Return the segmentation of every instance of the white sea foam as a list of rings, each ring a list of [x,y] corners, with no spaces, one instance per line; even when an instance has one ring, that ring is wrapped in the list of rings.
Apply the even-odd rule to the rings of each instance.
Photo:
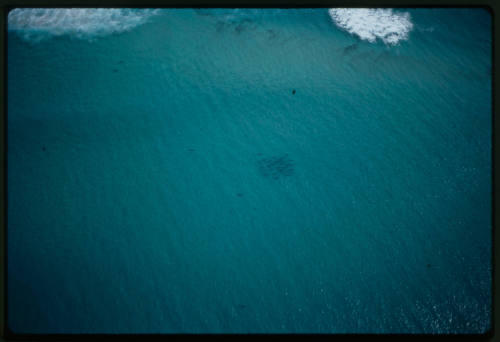
[[[410,32],[413,26],[409,13],[394,12],[390,9],[348,8],[333,8],[329,10],[329,14],[335,24],[350,33],[357,35],[360,39],[374,42],[380,38],[385,44],[396,45],[402,40],[407,40]]]
[[[79,9],[51,9],[29,8],[18,8],[9,12],[8,17],[8,30],[17,32],[22,37],[27,40],[40,40],[46,37],[68,35],[78,38],[89,38],[127,31],[146,22],[151,16],[157,13],[157,10],[149,9],[95,9],[91,8]]]

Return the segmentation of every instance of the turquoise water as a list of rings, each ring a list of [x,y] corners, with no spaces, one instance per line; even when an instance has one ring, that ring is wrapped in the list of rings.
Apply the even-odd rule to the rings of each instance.
[[[45,27],[13,27],[14,16],[9,16],[8,51],[8,326],[17,333],[483,333],[491,327],[491,125],[491,16],[482,9],[396,9],[394,14],[408,13],[412,30],[396,44],[370,41],[335,24],[326,9],[252,10],[158,10],[133,27],[115,31],[69,30],[74,20]]]

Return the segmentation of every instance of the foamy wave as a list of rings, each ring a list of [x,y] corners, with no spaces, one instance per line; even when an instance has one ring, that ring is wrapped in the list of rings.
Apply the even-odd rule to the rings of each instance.
[[[39,40],[45,37],[54,36],[70,35],[79,38],[89,38],[127,31],[146,22],[152,15],[156,14],[157,10],[149,9],[60,9],[18,8],[9,12],[8,17],[8,30],[18,32],[22,38],[29,40]]]
[[[393,12],[392,9],[357,9],[333,8],[329,10],[329,14],[335,24],[348,32],[356,35],[363,40],[374,42],[380,38],[384,43],[394,45],[398,44],[402,40],[407,40],[409,33],[413,27],[409,13],[401,13]]]

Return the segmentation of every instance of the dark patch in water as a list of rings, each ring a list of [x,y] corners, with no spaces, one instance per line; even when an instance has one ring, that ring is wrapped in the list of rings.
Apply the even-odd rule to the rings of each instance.
[[[44,145],[42,148],[43,151],[46,151],[46,147]]]
[[[237,193],[238,198],[239,197],[243,197],[243,194],[241,193]]]
[[[431,264],[427,264],[427,268],[431,268]]]
[[[223,32],[221,31],[228,29],[226,30],[234,29],[234,33],[235,31],[238,35],[240,34],[246,30],[251,29],[255,29],[256,25],[252,24],[253,22],[252,20],[248,19],[244,19],[242,20],[237,22],[233,21],[228,21],[218,20],[215,24],[216,33],[217,32]]]
[[[268,33],[269,37],[270,40],[275,38],[277,35],[276,31],[272,29],[267,29],[266,32]]]
[[[342,55],[344,56],[356,50],[357,50],[358,46],[358,45],[359,44],[355,43],[353,44],[352,44],[344,48],[343,51]]]
[[[235,28],[235,32],[237,32],[239,34],[248,29],[255,29],[255,25],[252,25],[252,20],[248,19],[243,19]]]
[[[125,61],[121,60],[117,63],[119,64],[123,64],[124,62]]]
[[[225,28],[226,24],[224,21],[218,20],[215,25],[216,31],[216,32],[220,32]]]
[[[243,309],[247,308],[247,305],[242,304],[238,304],[235,306],[239,309]]]
[[[238,24],[235,29],[235,33],[236,32],[239,34],[245,30],[246,29],[244,25],[242,24]]]
[[[296,92],[296,90],[294,88],[292,91],[293,96]]]
[[[271,178],[276,180],[282,177],[288,177],[292,175],[294,171],[293,161],[289,158],[288,153],[280,156],[275,156],[260,158],[257,163],[258,168],[262,176],[266,178]]]
[[[113,69],[113,72],[118,72],[118,70],[117,69]]]
[[[196,150],[192,148],[189,148],[188,151],[193,152]]]

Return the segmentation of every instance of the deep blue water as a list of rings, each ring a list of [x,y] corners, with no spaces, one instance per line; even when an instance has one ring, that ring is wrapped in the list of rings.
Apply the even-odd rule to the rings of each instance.
[[[8,34],[8,243],[8,320],[13,332],[33,333],[483,333],[491,327],[491,134],[491,16],[482,9],[398,9],[395,13],[409,13],[413,26],[407,38],[394,45],[365,40],[334,25],[327,9],[299,10],[185,10],[160,10],[139,25],[119,33],[82,34],[11,29]]]

